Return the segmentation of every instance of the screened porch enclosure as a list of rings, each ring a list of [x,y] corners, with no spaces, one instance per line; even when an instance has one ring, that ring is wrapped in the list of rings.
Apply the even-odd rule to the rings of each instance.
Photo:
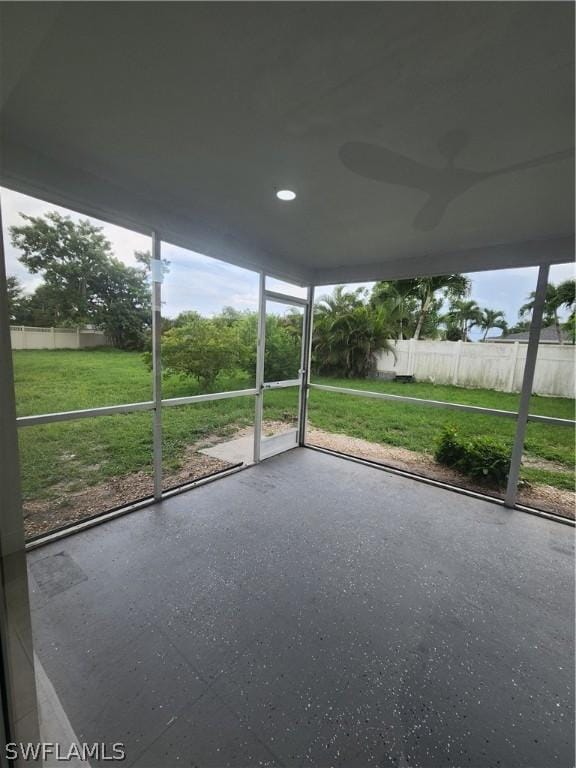
[[[573,642],[572,565],[573,535],[569,527],[323,453],[300,447],[158,504],[32,551],[29,557],[33,628],[38,659],[79,739],[125,743],[128,765],[171,768],[187,761],[206,766],[453,765],[569,765],[573,750],[571,648]]]
[[[0,399],[0,742],[124,743],[127,765],[140,766],[415,766],[572,766],[574,753],[574,401],[570,391],[574,309],[574,7],[567,3],[0,3],[1,86]],[[80,257],[71,300],[62,301],[62,279],[48,270]],[[496,322],[521,339],[509,352],[486,347]],[[61,250],[50,233],[65,232]],[[428,341],[444,359],[432,362]]]
[[[574,495],[570,490],[570,443],[574,438],[573,400],[531,398],[529,412],[519,419],[523,390],[532,384],[537,368],[549,364],[548,347],[539,343],[537,315],[531,340],[516,363],[520,394],[512,397],[495,389],[437,385],[435,379],[405,374],[401,357],[396,374],[381,381],[371,368],[361,377],[341,378],[330,364],[334,351],[326,347],[325,289],[280,283],[281,290],[272,290],[269,276],[242,270],[254,290],[253,309],[240,311],[228,304],[211,321],[198,313],[193,299],[175,320],[168,315],[172,301],[169,270],[149,287],[155,307],[150,352],[136,353],[103,350],[78,356],[73,352],[45,357],[31,350],[15,351],[17,417],[27,540],[34,542],[54,533],[97,522],[99,515],[143,506],[174,492],[234,471],[291,448],[306,445],[368,461],[505,502],[573,520]],[[433,454],[444,433],[452,428],[464,437],[494,439],[504,456],[501,480],[442,467]],[[188,252],[188,256],[225,270],[218,280],[225,286],[226,264]],[[527,456],[516,450],[523,420],[528,434]],[[30,413],[41,401],[56,408],[54,413]],[[396,361],[398,341],[382,341]],[[153,239],[156,264],[161,264],[162,244]],[[99,403],[96,408],[59,409],[90,402]],[[89,389],[74,371],[85,366]],[[215,371],[212,381],[192,373],[203,370]],[[349,352],[344,349],[344,359],[356,353],[352,335]],[[537,269],[525,286],[536,288]],[[192,286],[201,273],[192,269],[189,273]],[[148,399],[130,402],[131,396],[143,393]],[[347,321],[336,313],[333,324]],[[189,368],[177,370],[183,358]],[[557,454],[564,464],[549,460]],[[104,383],[96,366],[102,364]]]

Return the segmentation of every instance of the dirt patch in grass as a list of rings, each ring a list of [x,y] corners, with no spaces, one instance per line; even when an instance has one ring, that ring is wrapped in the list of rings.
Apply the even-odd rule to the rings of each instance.
[[[437,463],[431,455],[397,447],[371,442],[341,434],[331,433],[315,428],[308,428],[306,435],[309,444],[384,464],[391,467],[478,492],[502,498],[503,494],[472,481],[457,471]],[[572,491],[558,489],[547,485],[530,485],[519,489],[518,499],[519,503],[569,518],[574,520],[576,496]]]
[[[262,437],[268,437],[292,431],[297,423],[297,419],[290,419],[286,421],[270,420],[266,420],[262,422]],[[234,439],[248,436],[254,434],[254,426],[249,426],[240,429],[233,434],[229,439]],[[222,443],[222,438],[218,441]]]
[[[522,460],[522,463],[525,467],[544,470],[554,472],[566,473],[566,466],[560,462],[528,455],[525,454]]]
[[[24,501],[24,530],[28,539],[133,502],[151,496],[153,492],[153,478],[149,472],[139,471],[87,486],[80,478],[70,481],[64,480],[50,488],[50,498]],[[167,489],[191,482],[232,467],[229,462],[200,453],[201,449],[229,440],[253,434],[253,426],[241,429],[231,434],[211,434],[187,447],[180,468],[163,476],[163,487]],[[264,436],[282,433],[294,425],[290,422],[267,420],[262,424]],[[99,468],[96,464],[82,467],[87,475]],[[74,456],[66,456],[71,460]]]
[[[64,481],[50,488],[52,498],[24,501],[24,522],[27,539],[31,538],[152,495],[153,491],[153,478],[148,472],[140,471],[74,490],[81,481],[68,482]],[[456,471],[438,464],[431,455],[351,437],[310,427],[307,431],[307,443],[384,464],[392,467],[475,491],[501,497],[501,494],[473,482]],[[231,468],[232,464],[198,452],[201,448],[231,439],[242,437],[253,433],[253,427],[245,427],[229,435],[211,435],[187,448],[180,468],[164,475],[163,486],[168,489]],[[519,503],[575,519],[575,493],[545,485],[532,485],[519,490]],[[267,420],[263,422],[263,435],[268,436],[281,433],[294,427],[293,419]],[[85,467],[88,473],[98,467]],[[527,466],[536,466],[535,462],[527,462]]]
[[[25,532],[28,539],[93,516],[153,495],[153,477],[144,470],[130,474],[114,478],[86,487],[78,491],[70,491],[65,482],[51,487],[52,498],[24,502],[24,522]],[[182,465],[177,471],[164,475],[163,483],[165,489],[197,480],[217,472],[229,469],[232,465],[222,460],[199,453],[191,446],[186,452]]]

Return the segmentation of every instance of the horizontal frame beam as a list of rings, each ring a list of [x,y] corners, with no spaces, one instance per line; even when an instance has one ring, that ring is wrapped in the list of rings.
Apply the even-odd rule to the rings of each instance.
[[[154,401],[146,401],[135,403],[71,411],[38,415],[18,417],[16,420],[18,427],[34,426],[41,424],[59,422],[72,420],[140,411],[149,411],[154,410]]]
[[[153,400],[134,403],[71,411],[20,417],[16,418],[17,426],[22,427],[73,420],[141,411],[153,411],[156,407]],[[255,396],[258,392],[255,388],[174,398],[161,400],[161,406],[176,406],[244,396]]]
[[[293,296],[283,294],[278,292],[266,290],[265,293],[265,299],[268,301],[291,305],[305,308],[308,304],[308,300]]]
[[[300,386],[301,382],[300,378],[296,379],[276,381],[270,382],[264,382],[262,386],[264,390],[268,390],[286,388]]]
[[[258,394],[258,390],[255,388],[246,389],[191,396],[187,396],[176,398],[162,399],[162,406],[175,406],[191,404],[211,401],[232,398],[247,396],[254,396]]]
[[[497,409],[492,409],[476,406],[397,395],[366,390],[360,390],[349,388],[343,388],[317,384],[309,384],[310,388],[342,394],[388,400],[390,401],[410,403],[418,405],[455,410],[502,417],[517,418],[517,412]],[[576,421],[538,415],[528,415],[529,421],[565,426],[576,426]]]
[[[310,388],[330,392],[427,406],[516,419],[517,415],[515,411],[492,409],[476,406],[397,395],[372,391],[315,384],[309,384]],[[37,425],[141,411],[151,411],[156,409],[153,400],[134,403],[79,410],[18,417],[16,420],[18,428]],[[240,397],[258,395],[258,388],[246,389],[165,399],[161,401],[162,406],[170,407]],[[566,427],[576,426],[576,421],[535,414],[528,414],[528,421]],[[263,388],[267,390],[300,386],[300,379],[281,381],[264,383]]]

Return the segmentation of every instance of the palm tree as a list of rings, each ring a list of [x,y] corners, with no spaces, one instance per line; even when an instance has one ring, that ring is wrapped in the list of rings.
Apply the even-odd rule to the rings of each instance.
[[[559,344],[563,344],[564,340],[560,323],[559,310],[563,306],[567,308],[574,306],[575,280],[567,280],[557,286],[551,283],[547,284],[544,307],[544,326],[547,327],[554,324]],[[534,307],[535,297],[535,291],[530,293],[528,302],[521,307],[519,311],[519,317],[522,319],[531,315]]]
[[[454,299],[451,304],[448,312],[444,319],[449,326],[455,327],[459,330],[462,340],[469,341],[469,334],[473,326],[481,325],[482,319],[482,311],[477,303],[473,300],[465,301],[461,299]]]
[[[365,377],[374,366],[376,353],[381,350],[394,351],[390,341],[394,332],[394,320],[389,308],[384,305],[373,307],[366,300],[368,292],[364,289],[357,289],[352,292],[346,292],[342,286],[338,286],[332,295],[322,297],[315,307],[313,346],[316,366],[319,371],[347,377]]]
[[[386,306],[391,316],[395,317],[398,326],[394,337],[403,340],[406,334],[410,333],[410,327],[414,325],[414,315],[417,303],[412,293],[411,281],[407,280],[399,281],[378,281],[373,287],[370,299],[371,307]]]
[[[438,294],[441,293],[442,297],[454,300],[462,299],[470,293],[471,285],[470,279],[459,273],[453,274],[410,279],[399,283],[409,283],[409,294],[418,300],[417,320],[413,336],[415,340],[419,339],[426,317],[433,307]]]
[[[576,282],[573,278],[565,281],[558,286],[558,295],[560,299],[560,305],[572,310],[567,320],[564,325],[564,328],[569,334],[572,344],[576,343],[576,313],[574,306],[576,303]]]
[[[560,305],[569,308],[573,307],[576,302],[576,280],[572,279],[569,279],[558,285],[557,290]]]
[[[485,341],[488,333],[491,328],[499,328],[505,333],[507,329],[507,323],[503,311],[497,310],[493,310],[489,308],[484,308],[482,311],[482,316],[478,326],[484,330],[482,341]]]

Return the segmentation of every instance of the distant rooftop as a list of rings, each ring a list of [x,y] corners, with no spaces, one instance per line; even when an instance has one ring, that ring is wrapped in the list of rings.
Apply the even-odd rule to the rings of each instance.
[[[529,330],[504,335],[497,337],[489,337],[484,340],[487,342],[492,342],[511,343],[516,342],[527,343],[529,339]],[[549,326],[541,329],[540,336],[540,343],[553,344],[560,344],[555,326]],[[565,330],[561,329],[562,343],[571,343],[571,339],[569,335]]]

